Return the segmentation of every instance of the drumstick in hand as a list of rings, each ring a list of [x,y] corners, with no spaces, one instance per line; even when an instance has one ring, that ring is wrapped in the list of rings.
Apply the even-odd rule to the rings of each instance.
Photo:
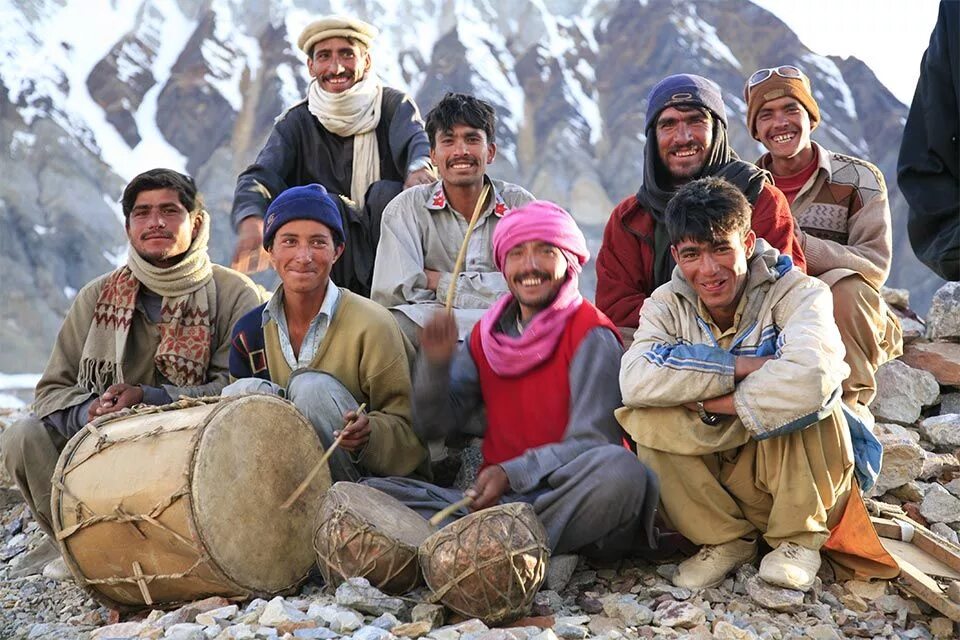
[[[474,500],[474,496],[466,496],[459,501],[452,504],[438,512],[430,518],[429,523],[432,526],[436,527],[446,518],[461,508],[470,506]]]
[[[446,310],[450,311],[452,307],[458,276],[463,264],[467,247],[474,228],[485,203],[490,187],[490,183],[485,183],[480,194],[466,232],[456,260],[447,294],[445,306]]]
[[[355,417],[345,425],[340,434],[323,455],[316,465],[302,482],[281,506],[281,510],[288,510],[296,500],[300,497],[322,468],[339,445],[347,433],[347,429],[362,413],[366,407],[366,402],[359,406],[355,413]]]

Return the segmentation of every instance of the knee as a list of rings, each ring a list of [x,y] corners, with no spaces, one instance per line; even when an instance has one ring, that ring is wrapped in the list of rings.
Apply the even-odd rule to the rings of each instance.
[[[225,386],[221,393],[221,397],[229,397],[253,393],[280,395],[281,388],[270,381],[258,378],[242,378]]]
[[[594,472],[603,474],[605,480],[599,484],[593,497],[603,504],[640,505],[648,491],[651,473],[631,451],[616,445],[606,445],[593,450],[593,460],[596,466]]]
[[[12,478],[16,478],[22,475],[29,450],[37,448],[35,443],[41,442],[41,439],[50,439],[45,426],[39,418],[32,415],[21,419],[6,428],[0,435],[0,455],[4,467]]]
[[[851,318],[857,315],[862,315],[864,307],[873,308],[879,308],[880,302],[880,293],[860,275],[855,274],[837,281],[831,289],[833,300],[835,317],[839,323],[844,319]]]
[[[296,404],[300,401],[308,400],[312,402],[321,399],[331,398],[344,393],[349,393],[339,380],[330,374],[318,371],[305,370],[298,372],[291,377],[286,391],[288,399]]]

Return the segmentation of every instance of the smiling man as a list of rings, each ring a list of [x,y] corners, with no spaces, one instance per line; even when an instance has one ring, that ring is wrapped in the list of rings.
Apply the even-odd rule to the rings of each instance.
[[[329,461],[332,480],[357,480],[363,475],[388,475],[429,474],[425,450],[410,427],[410,373],[404,338],[386,309],[331,282],[330,272],[344,252],[344,233],[336,203],[320,184],[289,188],[271,202],[265,221],[263,245],[282,281],[270,301],[246,314],[234,327],[230,357],[230,375],[235,380],[222,392],[226,396],[252,392],[276,394],[287,398],[311,421],[325,448],[329,446],[344,431],[342,442]],[[367,403],[367,413],[356,414],[360,403]]]
[[[777,186],[786,196],[797,224],[795,232],[807,261],[807,272],[830,285],[833,296],[834,316],[846,350],[845,360],[852,372],[843,385],[843,401],[865,420],[873,422],[868,406],[876,394],[875,373],[880,365],[903,352],[900,323],[887,307],[879,293],[890,272],[892,252],[891,216],[884,179],[877,167],[861,159],[826,150],[810,138],[820,121],[820,111],[807,76],[795,66],[786,65],[759,70],[750,76],[744,90],[748,105],[747,124],[751,134],[769,150],[757,163],[772,173]]]
[[[645,300],[634,342],[622,360],[620,387],[625,407],[617,411],[617,418],[637,444],[638,457],[659,476],[664,519],[688,539],[702,547],[697,555],[681,563],[672,582],[685,588],[705,588],[721,583],[727,574],[755,557],[760,534],[774,550],[761,561],[759,577],[775,585],[802,590],[810,589],[821,562],[819,552],[838,516],[833,508],[850,489],[855,468],[851,433],[870,441],[869,431],[839,401],[840,384],[848,372],[839,333],[833,321],[831,298],[827,285],[792,268],[791,258],[780,254],[750,230],[750,205],[740,190],[719,178],[706,178],[684,185],[666,207],[665,220],[676,265],[670,281]],[[863,460],[878,464],[879,445]],[[873,477],[857,470],[862,486],[869,486]]]
[[[384,211],[371,295],[372,299],[389,308],[414,346],[419,343],[419,330],[445,302],[449,288],[454,285],[453,311],[460,339],[464,339],[481,316],[508,289],[504,279],[494,264],[491,240],[499,220],[506,211],[530,202],[534,197],[521,187],[486,177],[486,168],[496,157],[494,109],[489,103],[469,95],[449,93],[427,114],[426,127],[432,160],[437,167],[441,178],[438,182],[409,189],[392,201]],[[485,182],[491,189],[467,247],[463,270],[454,278],[452,272],[470,220]]]
[[[654,86],[649,95],[646,116],[646,138],[643,182],[637,194],[628,197],[615,208],[606,225],[601,248],[597,257],[597,305],[627,335],[638,325],[640,307],[654,289],[668,281],[674,264],[667,237],[664,213],[667,203],[679,187],[695,178],[714,176],[724,178],[742,191],[752,206],[751,226],[757,235],[785,254],[792,256],[794,266],[804,269],[803,253],[794,237],[794,223],[783,195],[771,184],[768,174],[749,163],[741,161],[728,144],[726,114],[718,84],[700,76],[681,74],[667,77]]]
[[[272,199],[289,187],[319,182],[333,195],[346,222],[347,251],[333,269],[333,279],[341,286],[368,296],[383,207],[404,188],[435,181],[435,175],[428,156],[428,143],[417,107],[412,98],[397,90],[383,86],[375,71],[370,49],[379,31],[372,25],[352,17],[329,16],[310,23],[298,37],[298,47],[304,52],[311,81],[306,99],[279,116],[269,138],[255,160],[238,178],[232,216],[239,238],[234,263],[250,270],[258,270],[261,247],[265,212]]]
[[[211,263],[207,250],[211,222],[192,178],[169,169],[155,169],[136,176],[124,189],[121,203],[130,246],[126,265],[87,284],[74,299],[37,389],[33,408],[36,412],[3,432],[2,451],[4,464],[20,488],[41,529],[52,537],[50,504],[51,478],[60,453],[67,441],[91,420],[138,404],[163,405],[184,396],[216,396],[227,383],[231,328],[243,315],[261,302],[255,285],[243,275]],[[67,575],[61,560],[50,568],[53,575]]]
[[[493,252],[511,295],[503,296],[475,325],[467,341],[458,344],[458,329],[453,316],[438,311],[425,327],[416,368],[414,392],[415,427],[423,438],[438,438],[464,432],[479,425],[467,419],[473,410],[483,405],[488,415],[484,430],[469,435],[483,436],[483,464],[474,486],[465,493],[474,498],[471,509],[475,511],[503,502],[529,502],[545,526],[553,553],[577,552],[614,559],[654,544],[653,518],[658,494],[657,481],[622,443],[622,432],[612,414],[621,403],[617,386],[618,364],[622,349],[615,326],[578,292],[579,273],[589,256],[583,235],[570,215],[552,202],[534,201],[503,216],[493,235]],[[461,492],[407,479],[384,478],[364,481],[391,494],[426,516],[464,497]]]

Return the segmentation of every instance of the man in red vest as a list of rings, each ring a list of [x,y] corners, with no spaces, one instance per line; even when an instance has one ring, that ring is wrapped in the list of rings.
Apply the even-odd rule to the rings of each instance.
[[[438,314],[425,325],[415,371],[413,399],[416,431],[424,441],[445,437],[475,425],[468,417],[483,406],[487,419],[483,436],[483,464],[474,485],[464,493],[474,498],[470,509],[475,511],[505,502],[530,502],[544,525],[554,554],[577,552],[595,557],[618,557],[654,544],[653,517],[660,493],[656,479],[621,442],[623,433],[613,415],[621,403],[618,385],[619,362],[623,351],[615,325],[578,292],[579,273],[590,256],[582,233],[568,212],[549,202],[534,201],[503,216],[493,235],[494,259],[510,290],[486,313],[458,349],[456,323],[450,314]],[[427,517],[463,497],[461,492],[406,478],[375,478],[364,482],[391,494]]]

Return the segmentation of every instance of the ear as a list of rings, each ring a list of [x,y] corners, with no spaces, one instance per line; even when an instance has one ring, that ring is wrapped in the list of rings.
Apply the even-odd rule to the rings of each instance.
[[[316,73],[313,61],[312,56],[308,56],[306,62],[308,73],[311,78],[316,78]]]
[[[497,148],[497,144],[490,142],[487,146],[487,159],[486,161],[488,165],[493,162],[496,156]]]
[[[429,156],[431,161],[433,165],[438,167],[439,166],[436,158],[435,148],[431,147],[429,151]]]
[[[194,218],[192,231],[191,240],[195,240],[199,233],[200,229],[202,225],[202,213],[198,213]]]
[[[336,263],[340,257],[341,257],[345,250],[345,244],[340,244],[335,246],[335,251],[333,259],[331,264]]]
[[[674,261],[674,263],[679,263],[679,255],[677,250],[675,246],[671,244],[670,249],[671,255]]]
[[[364,53],[364,64],[363,75],[366,76],[367,72],[369,72],[372,66],[372,59],[371,55],[369,51]]]
[[[751,229],[749,229],[744,239],[745,253],[748,259],[753,256],[756,244],[757,237],[755,232]]]

